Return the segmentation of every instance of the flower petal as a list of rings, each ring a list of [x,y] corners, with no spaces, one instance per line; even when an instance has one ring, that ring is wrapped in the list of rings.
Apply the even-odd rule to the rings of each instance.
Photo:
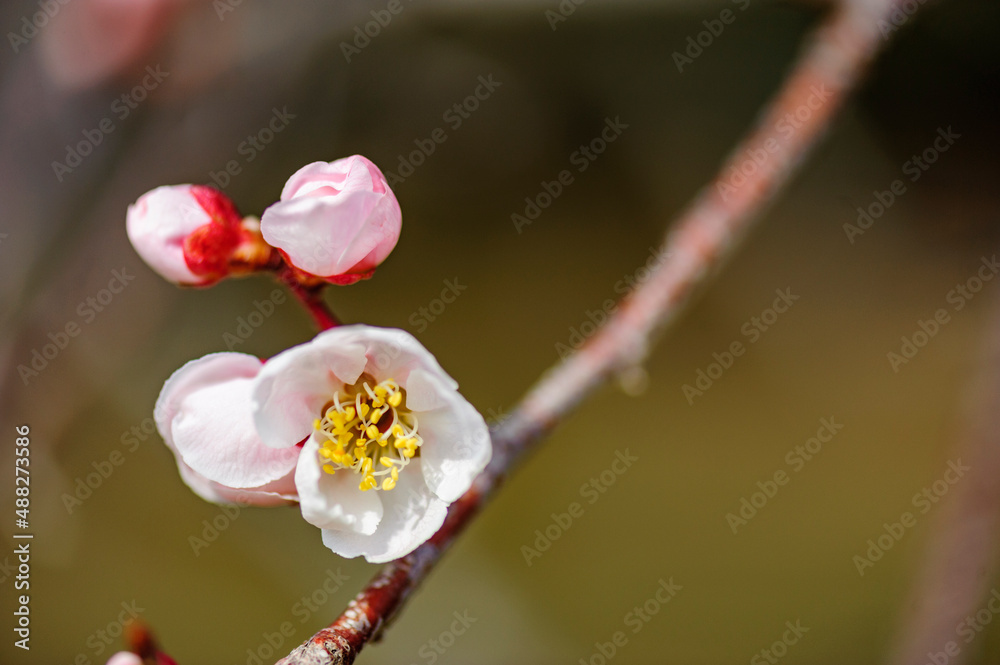
[[[482,417],[470,403],[437,376],[420,369],[411,371],[406,387],[408,407],[418,398],[420,405],[429,404],[429,409],[419,415],[419,431],[424,440],[421,450],[423,476],[429,488],[441,499],[448,502],[455,501],[470,488],[475,477],[486,467],[492,456],[492,446],[488,428]]]
[[[193,285],[205,283],[205,279],[194,274],[187,265],[183,248],[184,240],[197,229],[211,223],[212,219],[193,196],[191,185],[160,186],[141,196],[127,211],[126,222],[127,234],[136,251],[148,265],[167,280],[175,283]]]
[[[278,450],[264,446],[257,435],[252,418],[250,396],[253,379],[261,368],[260,361],[251,355],[220,352],[188,363],[174,373],[166,382],[158,400],[155,412],[158,427],[171,448],[191,471],[207,480],[233,489],[254,488],[279,480],[291,473],[297,463],[298,451],[294,447]]]
[[[320,334],[315,341],[323,339],[325,344],[338,345],[360,345],[364,347],[364,356],[367,360],[364,370],[378,379],[392,378],[405,385],[412,370],[421,369],[439,377],[443,383],[451,389],[457,389],[458,385],[443,369],[432,354],[411,334],[402,330],[375,327],[364,325],[340,326]],[[411,404],[408,397],[407,407],[413,410],[420,410]]]
[[[339,337],[329,335],[343,329],[336,328],[316,336],[313,341],[290,348],[267,361],[256,380],[251,399],[256,429],[265,445],[281,448],[301,442],[312,433],[314,419],[319,416],[322,408],[344,384],[353,384],[364,370],[366,361],[363,346],[350,342],[340,343]]]
[[[258,488],[236,489],[226,487],[211,481],[196,473],[177,455],[177,463],[181,477],[191,490],[201,498],[212,503],[225,504],[235,504],[245,506],[268,507],[293,504],[297,501],[292,473],[281,479]]]
[[[323,529],[322,534],[323,543],[336,554],[349,558],[364,556],[370,563],[383,563],[397,559],[411,552],[428,539],[443,525],[447,512],[447,503],[435,496],[426,486],[422,479],[419,458],[415,458],[399,477],[399,481],[393,490],[380,492],[385,512],[377,529],[371,536],[343,530]]]
[[[360,475],[348,470],[341,470],[333,475],[323,472],[318,456],[319,444],[315,437],[311,437],[302,448],[295,474],[295,480],[303,518],[308,522],[323,529],[335,529],[369,536],[375,532],[383,517],[383,505],[378,492],[369,490],[364,492],[359,489]]]
[[[306,165],[291,176],[283,188],[280,201],[267,208],[261,217],[261,233],[268,243],[282,251],[288,261],[297,268],[335,283],[349,283],[368,276],[391,252],[399,238],[401,227],[401,209],[384,176],[373,163],[358,154],[328,163],[316,162]]]

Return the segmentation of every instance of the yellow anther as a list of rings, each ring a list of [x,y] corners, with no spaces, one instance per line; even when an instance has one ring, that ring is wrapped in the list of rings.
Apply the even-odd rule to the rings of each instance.
[[[404,406],[404,393],[396,381],[389,378],[376,384],[368,374],[354,385],[346,385],[332,396],[331,402],[314,422],[314,428],[321,433],[317,457],[318,462],[326,474],[345,469],[361,475],[359,486],[361,490],[388,490],[397,486],[400,473],[417,453],[422,440],[417,431],[416,418]],[[380,470],[375,475],[372,470],[377,465]]]

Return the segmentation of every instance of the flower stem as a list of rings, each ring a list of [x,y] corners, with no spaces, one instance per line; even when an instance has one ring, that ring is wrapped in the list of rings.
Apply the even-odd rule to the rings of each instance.
[[[695,289],[734,250],[760,212],[798,168],[884,41],[877,25],[886,20],[902,0],[845,0],[832,8],[780,90],[748,137],[731,153],[716,178],[690,205],[667,237],[660,252],[664,258],[645,283],[625,298],[617,312],[584,346],[541,378],[506,420],[493,429],[494,458],[469,491],[450,507],[447,519],[436,535],[409,555],[386,565],[350,604],[342,616],[279,661],[279,665],[327,665],[351,663],[367,642],[378,636],[520,458],[548,431],[585,397],[617,372],[643,361],[653,334],[675,319]],[[739,186],[727,181],[726,174],[739,171],[751,154],[768,156]],[[809,104],[812,114],[791,135],[778,131],[782,119]]]
[[[342,324],[322,297],[322,291],[327,284],[323,283],[313,284],[305,284],[296,277],[291,269],[287,267],[282,267],[277,271],[278,279],[288,287],[310,315],[320,330],[325,331]]]

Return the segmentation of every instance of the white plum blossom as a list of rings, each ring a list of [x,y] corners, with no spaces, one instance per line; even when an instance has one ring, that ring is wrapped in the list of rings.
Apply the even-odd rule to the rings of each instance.
[[[490,460],[492,448],[484,418],[457,392],[457,384],[413,336],[403,331],[355,325],[326,330],[311,341],[282,352],[262,365],[255,357],[234,353],[213,354],[185,365],[166,382],[157,405],[157,425],[175,455],[185,481],[204,499],[227,502],[235,492],[250,496],[252,502],[276,503],[295,498],[305,520],[322,529],[323,544],[338,554],[379,563],[403,557],[433,535],[443,525],[448,505],[466,492]]]

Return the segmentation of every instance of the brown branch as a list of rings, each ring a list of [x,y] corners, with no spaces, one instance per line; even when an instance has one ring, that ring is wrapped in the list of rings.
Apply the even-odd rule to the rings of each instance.
[[[279,665],[324,665],[352,663],[360,650],[380,633],[526,451],[576,405],[613,374],[643,361],[653,334],[676,317],[697,286],[732,252],[754,219],[793,174],[868,65],[883,40],[877,22],[886,21],[899,0],[853,0],[836,7],[817,30],[793,71],[754,129],[725,162],[718,178],[696,198],[664,241],[661,256],[665,257],[644,284],[628,295],[610,321],[578,351],[544,375],[505,421],[493,429],[494,458],[469,491],[451,507],[445,524],[432,539],[404,558],[386,565],[337,620],[290,653]],[[777,125],[787,114],[806,109],[811,112],[793,133],[779,132]]]
[[[926,537],[928,543],[924,561],[907,606],[910,610],[904,618],[897,635],[897,642],[889,661],[895,665],[923,665],[929,661],[928,653],[943,654],[952,665],[967,661],[972,650],[966,643],[967,635],[958,636],[956,627],[985,607],[989,582],[995,575],[999,541],[997,528],[1000,523],[1000,366],[1000,297],[995,297],[993,320],[986,330],[985,341],[974,379],[969,386],[966,408],[968,424],[951,457],[969,468],[944,501]]]

